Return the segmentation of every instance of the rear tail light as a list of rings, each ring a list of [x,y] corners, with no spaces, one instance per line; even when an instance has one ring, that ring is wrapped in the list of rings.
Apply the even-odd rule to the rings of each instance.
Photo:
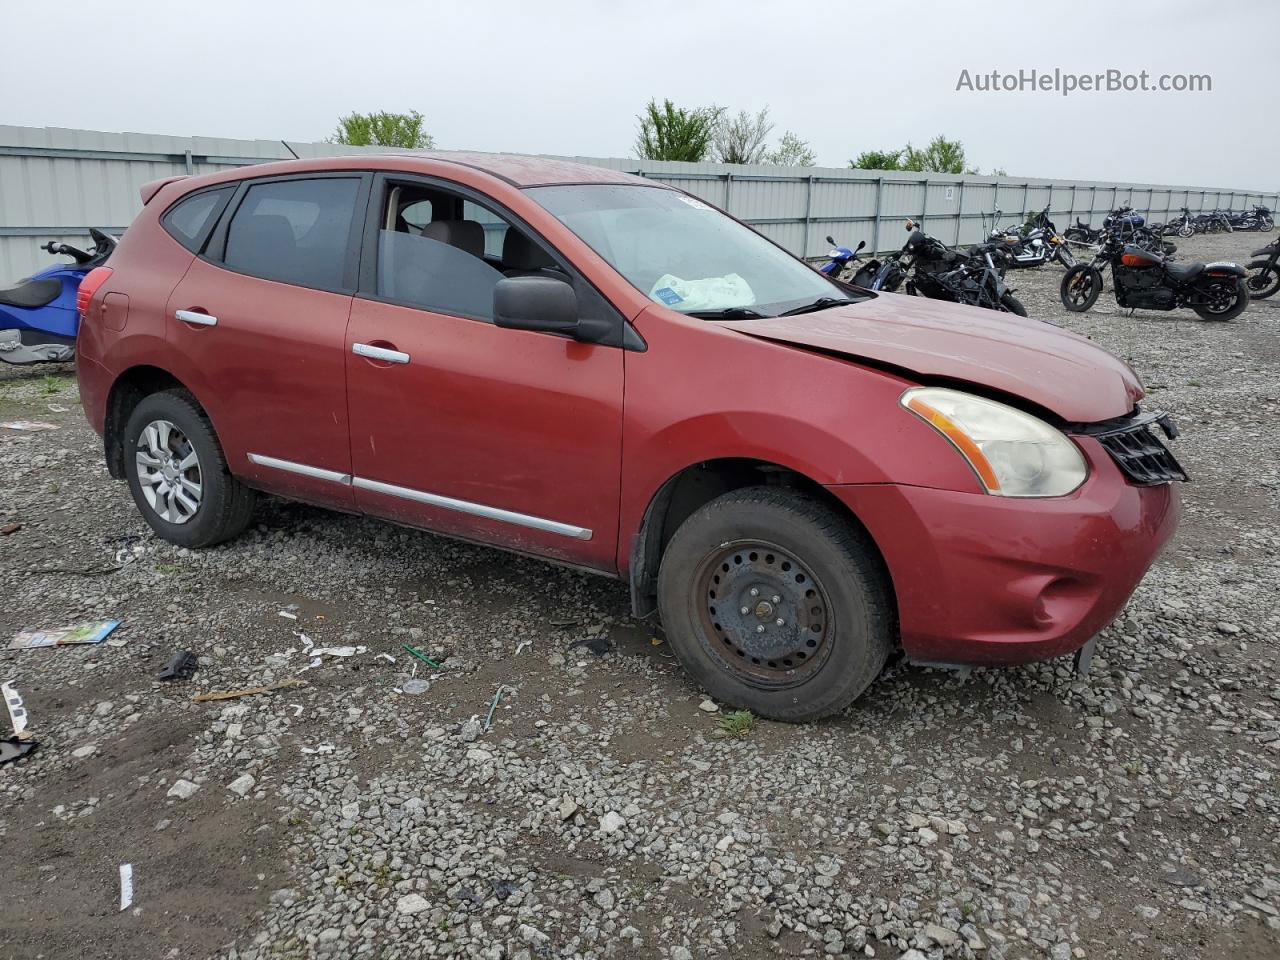
[[[81,317],[85,316],[92,297],[112,274],[112,269],[108,267],[97,267],[89,272],[82,280],[77,292],[76,303],[77,309]]]

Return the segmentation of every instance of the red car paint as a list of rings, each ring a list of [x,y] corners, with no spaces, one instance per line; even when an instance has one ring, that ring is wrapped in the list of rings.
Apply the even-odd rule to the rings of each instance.
[[[946,303],[889,295],[800,317],[714,322],[678,314],[642,294],[522,189],[556,183],[651,183],[615,171],[539,159],[453,154],[297,160],[147,185],[144,208],[112,254],[113,273],[94,294],[80,331],[77,368],[86,415],[99,434],[105,431],[114,384],[146,367],[165,372],[187,386],[210,416],[232,471],[251,486],[334,508],[365,513],[628,578],[649,511],[668,481],[694,465],[731,457],[776,464],[828,489],[870,533],[884,556],[899,609],[902,646],[922,661],[1015,663],[1058,655],[1080,647],[1114,617],[1177,525],[1176,489],[1129,484],[1093,438],[1075,437],[1089,465],[1090,477],[1069,497],[1012,500],[988,495],[946,439],[897,403],[904,390],[923,383],[950,385],[999,398],[1069,426],[1129,415],[1144,392],[1132,370],[1086,340],[1047,325]],[[476,190],[526,223],[594,285],[646,341],[644,352],[585,343],[355,296],[311,290],[232,272],[187,251],[158,224],[162,213],[193,189],[252,178],[334,171],[385,171],[429,176]],[[588,532],[587,536],[566,536],[253,463],[252,452],[505,511],[549,518]],[[353,343],[369,343],[411,354],[413,364],[399,367],[353,355]],[[102,321],[103,300],[113,290],[129,295],[127,323],[117,331]],[[176,321],[177,310],[216,314],[216,328]]]

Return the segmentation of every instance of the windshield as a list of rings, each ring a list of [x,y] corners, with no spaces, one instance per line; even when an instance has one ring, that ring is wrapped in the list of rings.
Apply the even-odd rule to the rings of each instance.
[[[850,298],[848,291],[832,283],[755,232],[696,199],[666,188],[599,184],[531,188],[526,191],[652,301],[687,314],[773,315],[825,298],[842,301]]]

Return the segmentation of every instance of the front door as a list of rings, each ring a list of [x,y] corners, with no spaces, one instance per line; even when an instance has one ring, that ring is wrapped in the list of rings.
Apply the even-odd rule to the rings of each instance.
[[[384,184],[375,242],[366,241],[366,256],[377,255],[376,289],[354,300],[347,332],[346,355],[353,483],[358,507],[371,514],[598,569],[614,572],[620,475],[623,369],[622,350],[546,334],[499,328],[491,322],[492,289],[504,273],[546,271],[572,282],[570,275],[525,234],[507,237],[516,227],[490,211],[436,186],[415,195],[410,185]],[[413,209],[412,217],[397,216],[398,208]]]

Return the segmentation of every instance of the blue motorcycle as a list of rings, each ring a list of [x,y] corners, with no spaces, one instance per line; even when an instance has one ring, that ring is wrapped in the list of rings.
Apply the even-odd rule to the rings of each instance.
[[[88,272],[104,263],[116,246],[116,239],[96,228],[89,231],[96,245],[91,252],[53,241],[40,246],[52,255],[72,257],[71,263],[59,263],[7,289],[0,289],[0,361],[17,364],[69,361],[73,359],[79,324],[76,295],[81,282]]]
[[[858,258],[858,253],[866,246],[866,241],[861,241],[856,248],[852,249],[838,245],[830,235],[825,238],[832,248],[828,254],[829,260],[818,268],[820,272],[836,280],[847,280],[854,263]]]
[[[867,289],[894,293],[901,285],[904,273],[896,257],[888,257],[883,263],[873,258],[855,270],[855,264],[859,259],[859,253],[866,245],[866,240],[862,241],[853,249],[838,245],[832,237],[828,235],[827,240],[832,248],[828,254],[829,260],[818,268],[820,272],[836,280]]]

